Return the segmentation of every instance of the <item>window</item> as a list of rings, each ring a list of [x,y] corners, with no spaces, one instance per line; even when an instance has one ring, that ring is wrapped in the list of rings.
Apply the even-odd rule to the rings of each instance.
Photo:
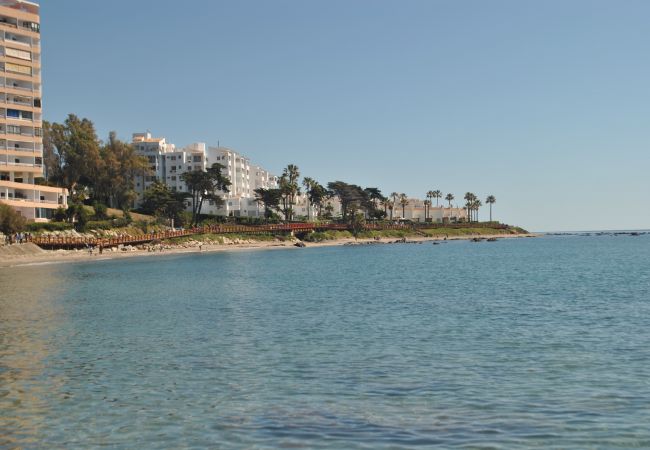
[[[12,72],[27,75],[32,75],[32,71],[31,67],[7,62],[6,64],[5,62],[5,70],[8,72]]]
[[[9,109],[8,107],[7,112],[7,118],[24,119],[30,120],[33,118],[33,114],[31,112],[27,111],[23,111],[14,109]]]
[[[34,32],[39,33],[40,33],[40,24],[32,22],[24,21],[22,23],[22,27]]]
[[[171,176],[171,180],[174,181],[176,181],[177,177],[174,175],[175,176]]]
[[[21,130],[20,126],[11,125],[7,125],[6,128],[6,132],[9,134],[21,134]]]
[[[37,136],[43,136],[42,128],[38,127],[35,127],[34,130],[34,135]]]
[[[197,155],[193,156],[193,162],[201,162],[202,158],[200,155]]]
[[[41,105],[41,99],[39,98],[35,98],[33,102],[34,107],[39,107],[40,109]]]
[[[20,50],[7,47],[6,49],[5,47],[5,54],[12,57],[25,60],[30,61],[32,60],[32,56],[30,52],[28,51]]]

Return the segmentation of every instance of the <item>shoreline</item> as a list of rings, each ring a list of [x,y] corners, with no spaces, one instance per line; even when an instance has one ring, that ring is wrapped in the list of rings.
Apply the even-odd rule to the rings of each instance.
[[[82,262],[114,260],[134,257],[159,256],[224,252],[233,252],[251,250],[293,249],[300,250],[305,249],[295,246],[298,240],[284,241],[259,241],[244,243],[216,244],[204,244],[200,246],[187,246],[179,245],[160,251],[156,250],[152,251],[139,249],[126,251],[104,251],[101,255],[96,251],[92,254],[85,250],[42,250],[37,254],[14,255],[8,255],[0,253],[0,268]],[[367,245],[399,243],[397,238],[365,239],[344,238],[317,242],[305,242],[305,248],[331,247],[338,246],[363,246]],[[534,233],[524,234],[495,234],[475,236],[469,235],[448,237],[446,241],[456,241],[461,240],[470,241],[476,238],[486,240],[491,238],[502,239],[537,237],[541,235]],[[445,241],[444,237],[418,237],[407,238],[405,243],[441,242]]]

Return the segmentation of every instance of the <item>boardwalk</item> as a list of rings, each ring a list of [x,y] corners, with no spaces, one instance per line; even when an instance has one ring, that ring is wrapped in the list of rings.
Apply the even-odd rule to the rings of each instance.
[[[33,236],[28,240],[45,249],[78,248],[100,246],[104,248],[113,247],[121,245],[138,245],[172,238],[185,237],[206,233],[219,234],[274,234],[297,233],[316,231],[338,230],[339,231],[350,230],[350,226],[346,224],[322,223],[288,223],[286,224],[248,225],[230,225],[224,224],[199,227],[185,230],[181,230],[150,233],[134,236],[127,235],[108,238],[61,236]],[[365,224],[364,230],[411,230],[447,227],[459,228],[478,227],[484,227],[484,224],[456,224],[452,225],[432,224]],[[508,225],[492,224],[490,228],[508,229]]]

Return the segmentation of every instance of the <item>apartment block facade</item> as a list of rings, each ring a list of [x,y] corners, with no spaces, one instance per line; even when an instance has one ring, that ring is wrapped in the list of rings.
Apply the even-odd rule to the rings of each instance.
[[[0,201],[13,207],[26,219],[36,221],[47,221],[58,207],[67,207],[67,191],[64,189],[36,184],[37,179],[43,177],[42,110],[41,97],[41,48],[39,6],[31,2],[20,0],[0,0]]]
[[[206,143],[194,143],[178,150],[174,144],[168,143],[165,138],[153,138],[150,132],[133,134],[132,143],[137,153],[147,158],[150,166],[150,173],[136,177],[135,184],[139,204],[145,191],[157,180],[168,186],[173,191],[186,192],[187,188],[181,178],[182,174],[194,170],[205,170],[216,162],[224,166],[222,173],[230,179],[231,185],[228,193],[219,193],[224,200],[224,205],[218,205],[211,201],[204,202],[202,212],[208,214],[241,217],[261,217],[264,213],[263,207],[255,201],[254,190],[258,188],[277,188],[277,177],[261,167],[252,165],[249,158],[231,149],[224,147],[206,147]]]

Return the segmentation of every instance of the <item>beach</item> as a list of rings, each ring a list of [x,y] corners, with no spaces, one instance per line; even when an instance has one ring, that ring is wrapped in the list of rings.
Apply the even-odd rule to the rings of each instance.
[[[88,249],[66,250],[43,250],[32,244],[18,244],[0,247],[0,267],[9,267],[31,265],[100,261],[105,260],[147,256],[152,257],[175,254],[257,250],[290,249],[303,250],[295,244],[303,241],[294,239],[282,241],[278,240],[271,241],[237,240],[225,244],[205,243],[194,241],[188,243],[151,246],[125,247],[121,249],[105,249],[101,255],[95,249],[91,254]],[[537,237],[533,232],[524,234],[499,234],[475,236],[473,235],[440,237],[408,237],[405,242],[395,238],[367,239],[357,239],[351,238],[328,240],[320,242],[304,242],[305,248],[318,247],[352,245],[432,243],[461,240],[470,240],[478,238],[482,240]]]

